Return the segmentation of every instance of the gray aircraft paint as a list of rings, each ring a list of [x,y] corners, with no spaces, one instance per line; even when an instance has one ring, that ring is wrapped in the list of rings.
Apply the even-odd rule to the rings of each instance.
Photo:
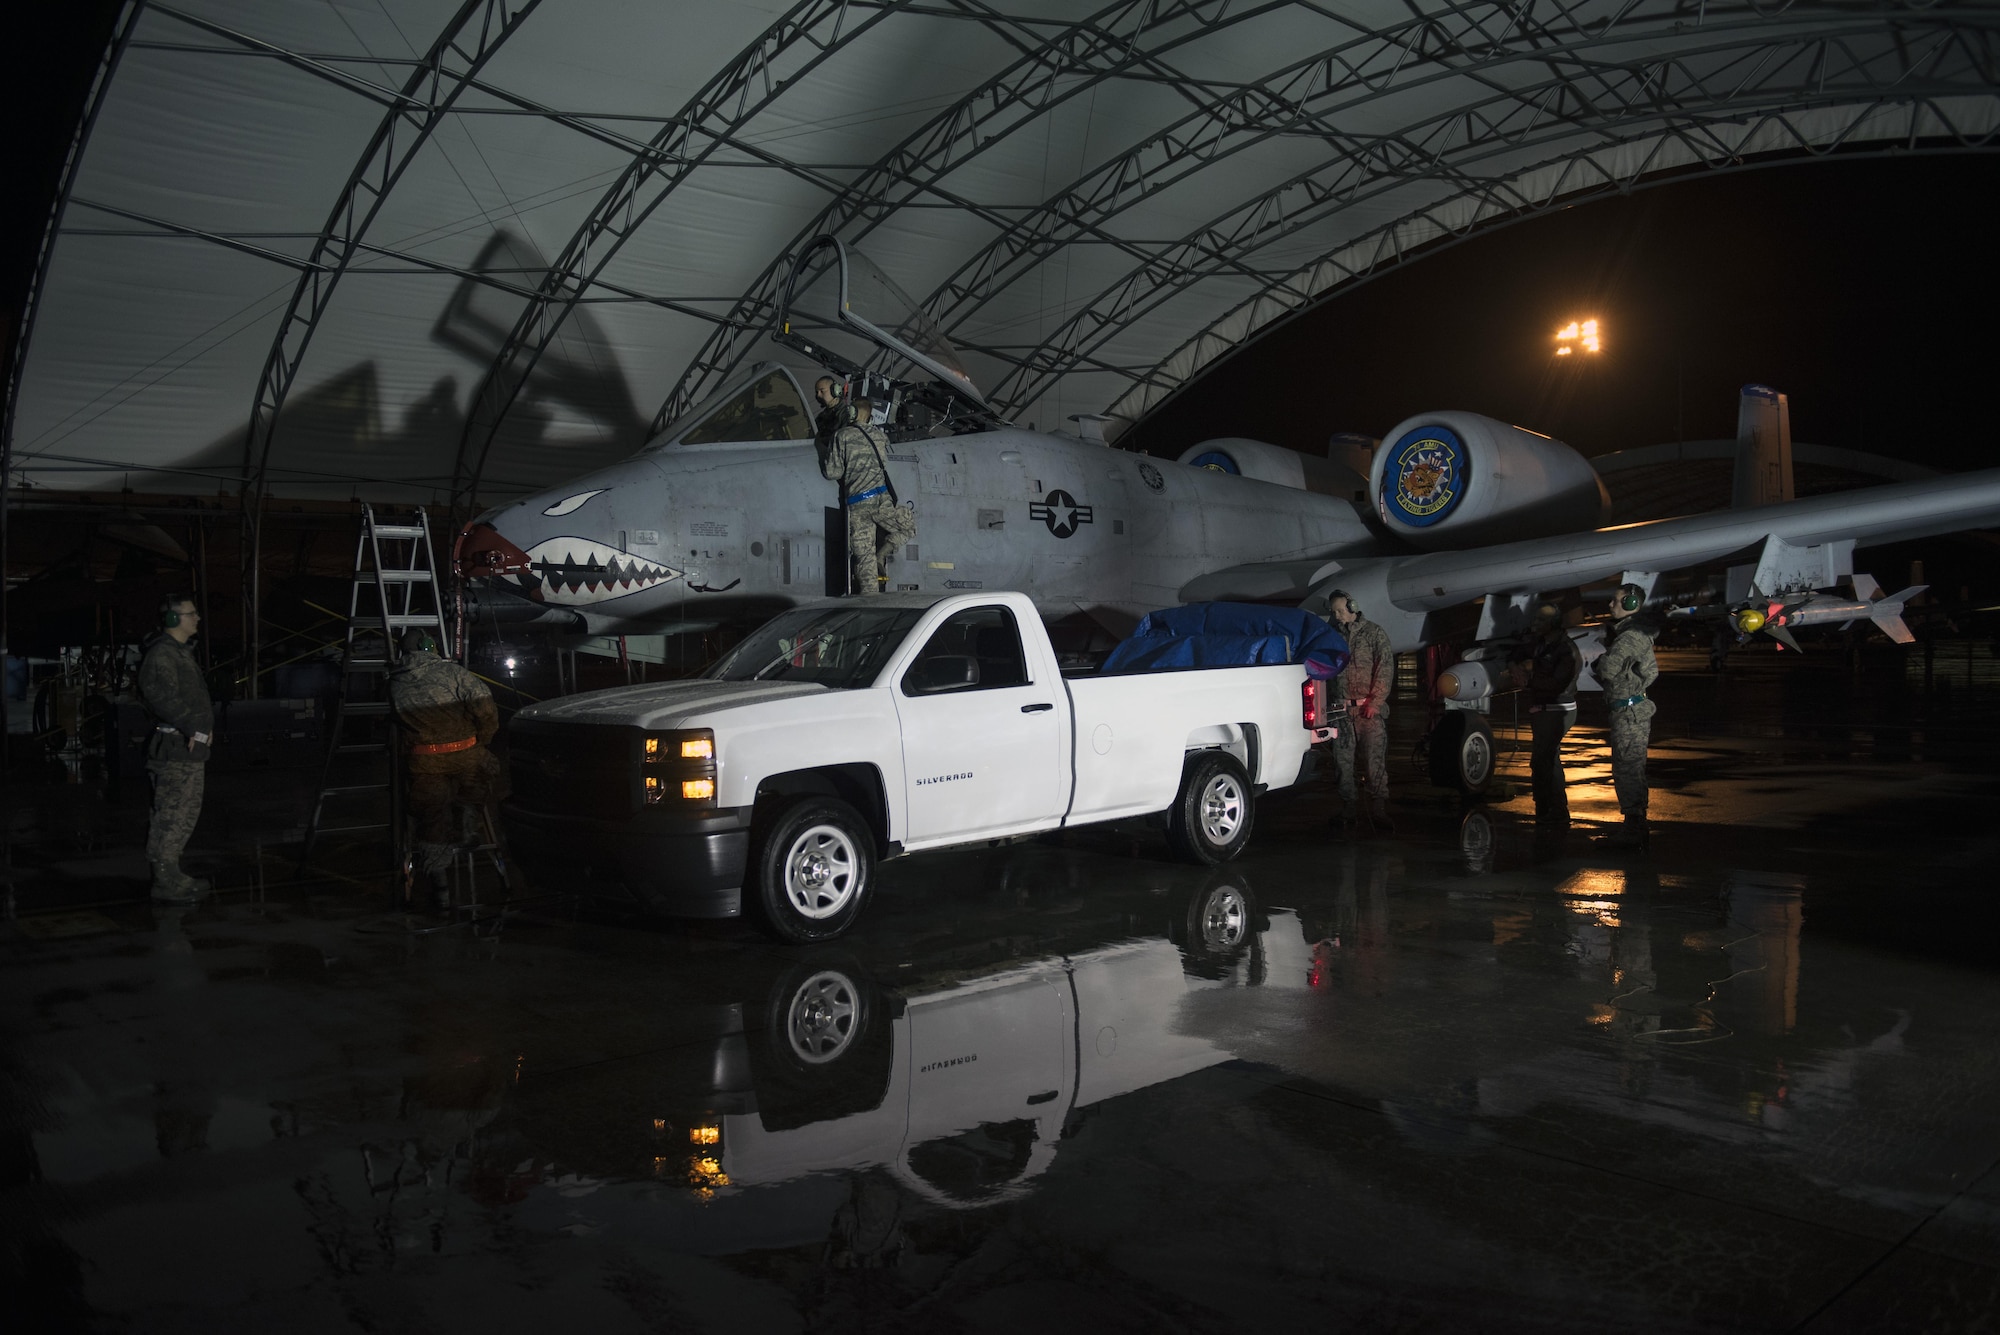
[[[905,550],[888,569],[891,585],[939,593],[967,589],[1023,589],[1052,618],[1081,610],[1129,617],[1178,601],[1183,585],[1221,564],[1302,557],[1377,545],[1352,504],[1334,498],[1025,430],[1011,430],[895,444],[888,468],[899,498],[919,519],[915,560]],[[713,624],[760,604],[769,608],[824,595],[824,561],[839,569],[845,550],[824,551],[837,489],[820,475],[811,441],[666,445],[480,516],[480,521],[531,556],[560,561],[569,551],[639,560],[675,573],[624,583],[605,578],[598,588],[544,589],[543,606],[576,612],[592,634],[642,633]],[[600,493],[562,515],[544,513],[587,490]],[[494,580],[503,591],[519,592],[518,578]]]

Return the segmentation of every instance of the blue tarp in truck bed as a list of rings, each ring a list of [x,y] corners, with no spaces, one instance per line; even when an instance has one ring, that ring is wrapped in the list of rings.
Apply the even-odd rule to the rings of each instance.
[[[1133,634],[1114,649],[1100,670],[1106,676],[1182,668],[1303,663],[1312,677],[1329,680],[1344,668],[1350,655],[1344,636],[1322,619],[1301,609],[1227,602],[1195,603],[1146,614]]]

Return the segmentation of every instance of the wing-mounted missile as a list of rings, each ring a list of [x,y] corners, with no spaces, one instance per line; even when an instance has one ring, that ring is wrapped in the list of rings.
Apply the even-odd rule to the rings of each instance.
[[[1837,623],[1843,630],[1864,617],[1895,643],[1908,644],[1915,639],[1902,618],[1908,603],[1928,586],[1912,586],[1892,596],[1884,596],[1878,583],[1868,574],[1853,575],[1853,597],[1818,591],[1773,598],[1752,598],[1726,605],[1672,609],[1671,616],[1723,621],[1743,639],[1759,633],[1767,634],[1794,651],[1803,651],[1793,632],[1804,627]]]

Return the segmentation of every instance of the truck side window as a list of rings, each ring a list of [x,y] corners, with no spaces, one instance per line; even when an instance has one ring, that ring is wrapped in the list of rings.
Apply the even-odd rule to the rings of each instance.
[[[1002,606],[970,608],[953,616],[933,634],[902,679],[903,693],[910,696],[957,691],[1014,687],[1030,684],[1020,637],[1011,612]]]

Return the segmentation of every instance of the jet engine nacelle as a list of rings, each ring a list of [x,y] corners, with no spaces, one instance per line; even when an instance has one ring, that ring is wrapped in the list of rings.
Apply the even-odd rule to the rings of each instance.
[[[1284,486],[1329,495],[1346,496],[1352,483],[1345,480],[1348,471],[1329,460],[1310,456],[1293,449],[1252,439],[1231,437],[1212,439],[1195,445],[1179,456],[1178,462]]]
[[[1390,531],[1418,547],[1431,548],[1503,541],[1600,526],[1608,512],[1609,498],[1595,470],[1579,453],[1560,441],[1477,414],[1447,411],[1423,414],[1406,420],[1387,435],[1372,464],[1369,482],[1379,516]]]

